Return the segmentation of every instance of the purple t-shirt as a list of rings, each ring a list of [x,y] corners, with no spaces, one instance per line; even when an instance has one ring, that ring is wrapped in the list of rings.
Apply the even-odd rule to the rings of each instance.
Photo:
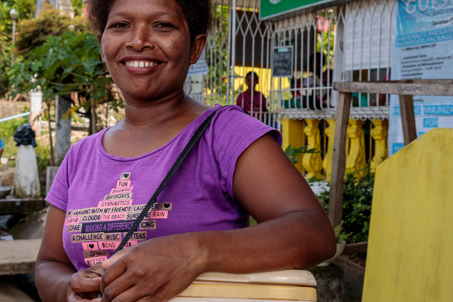
[[[116,157],[107,153],[103,148],[102,139],[107,129],[88,137],[73,145],[61,165],[47,197],[48,202],[66,212],[66,216],[63,234],[64,249],[77,270],[83,269],[105,260],[110,256],[165,176],[193,134],[214,109],[209,109],[184,129],[174,138],[162,147],[141,156],[133,158]],[[224,230],[244,227],[248,225],[248,214],[234,198],[233,191],[233,176],[237,159],[246,148],[256,140],[268,132],[281,144],[281,134],[245,113],[238,106],[228,106],[219,110],[199,142],[195,145],[178,170],[157,199],[157,203],[147,215],[129,241],[127,246],[131,246],[141,241],[157,237],[187,232]]]

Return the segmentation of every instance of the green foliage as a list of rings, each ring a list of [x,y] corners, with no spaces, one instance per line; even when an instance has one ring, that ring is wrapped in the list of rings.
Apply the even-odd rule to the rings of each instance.
[[[40,87],[43,92],[43,98],[47,101],[53,101],[56,96],[64,96],[68,97],[73,91],[82,94],[86,100],[93,100],[96,102],[101,102],[106,101],[109,97],[109,90],[108,88],[112,81],[105,66],[101,60],[100,49],[98,44],[96,35],[89,33],[78,33],[67,31],[63,35],[56,37],[48,37],[45,43],[41,46],[27,53],[22,63],[13,65],[9,70],[8,74],[11,78],[11,88],[14,93],[23,93]],[[91,103],[87,102],[78,105],[85,107],[87,111]],[[34,82],[29,80],[35,78]]]
[[[8,90],[9,83],[10,79],[5,71],[9,69],[14,48],[16,60],[20,60],[20,56],[37,47],[41,46],[45,41],[47,36],[58,36],[70,28],[75,31],[81,32],[85,29],[85,23],[81,17],[76,17],[72,19],[67,15],[62,15],[59,10],[54,10],[51,4],[44,2],[40,14],[40,18],[34,19],[36,0],[5,0],[0,5],[0,30],[3,34],[0,38],[0,72],[0,96],[5,96]],[[18,18],[16,36],[16,45],[12,45],[12,21],[8,12],[14,7],[19,13]]]
[[[12,8],[16,9],[18,13],[18,20],[29,19],[34,17],[35,8],[36,0],[2,0],[0,4],[0,31],[2,32],[2,36],[8,35],[8,41],[12,40],[11,39],[12,29],[12,20],[9,13]]]
[[[343,203],[343,221],[342,228],[348,239],[348,243],[353,243],[365,241],[368,241],[369,226],[371,215],[371,209],[374,181],[374,174],[369,171],[369,166],[366,169],[367,172],[365,176],[359,179],[355,178],[353,173],[347,173],[344,184]],[[326,189],[317,196],[326,211],[328,210],[329,198],[329,190]]]
[[[334,58],[334,54],[335,28],[335,23],[332,21],[330,24],[330,35],[328,30],[321,31],[323,32],[317,35],[317,43],[316,45],[318,54],[322,52],[326,61],[326,66],[333,70]],[[325,17],[324,22],[329,22],[329,20],[335,20],[334,15],[333,17],[333,12],[324,12],[320,14],[320,17]]]
[[[6,73],[5,71],[10,67],[11,63],[11,55],[13,50],[13,46],[11,44],[7,45],[7,37],[5,36],[0,36],[0,72],[0,86],[0,97],[2,97],[7,94],[9,83],[9,78]]]
[[[312,153],[310,154],[317,153],[321,153],[321,151],[317,151],[317,148],[308,149],[308,145],[298,148],[294,147],[291,145],[289,145],[284,151],[293,164],[297,163],[297,157],[301,154],[307,154]]]
[[[5,158],[12,156],[16,156],[17,152],[16,142],[14,140],[13,136],[16,132],[20,125],[24,123],[28,123],[30,117],[26,116],[21,118],[10,120],[0,123],[0,136],[5,144],[5,148],[2,156]],[[24,112],[29,110],[25,109]]]
[[[337,241],[337,243],[341,243],[344,241],[348,241],[348,237],[350,237],[346,233],[343,228],[343,222],[342,220],[341,224],[335,227],[334,226],[334,231]]]
[[[215,18],[216,23],[213,25],[213,29],[208,41],[209,47],[205,48],[210,50],[206,52],[206,59],[208,63],[208,73],[205,77],[206,87],[213,87],[220,90],[211,93],[225,96],[227,83],[227,71],[229,67],[227,59],[228,57],[228,50],[227,39],[224,38],[228,36],[228,29],[229,7],[217,5],[215,8],[216,17]]]
[[[35,148],[35,152],[38,158],[38,170],[40,174],[44,172],[49,164],[50,158],[50,149],[48,145],[42,144],[37,144],[39,145]]]
[[[73,6],[74,15],[77,16],[83,16],[83,9],[85,8],[85,4],[83,0],[71,0],[72,8]]]
[[[14,45],[12,45],[12,31],[13,23],[9,13],[13,7],[18,13],[18,20],[29,18],[32,18],[35,10],[35,0],[3,0],[0,4],[0,31],[2,34],[0,38],[0,97],[4,97],[7,92],[9,84],[9,79],[5,71],[10,67]]]
[[[10,120],[0,123],[0,135],[2,138],[11,137],[13,136],[19,127],[21,125],[24,123],[28,123],[29,117],[27,116]]]
[[[48,36],[59,36],[70,29],[75,32],[81,32],[85,30],[84,22],[80,17],[72,19],[69,15],[63,14],[58,10],[47,7],[43,3],[43,8],[40,12],[39,18],[35,19],[21,21],[18,25],[18,32],[19,32],[16,43],[17,52],[20,56],[27,53],[35,48],[39,47],[44,44]]]

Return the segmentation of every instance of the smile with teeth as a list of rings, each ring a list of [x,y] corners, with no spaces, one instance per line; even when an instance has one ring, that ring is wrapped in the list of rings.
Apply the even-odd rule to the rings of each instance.
[[[125,65],[129,67],[140,68],[152,67],[159,64],[157,62],[143,61],[128,61],[124,63],[126,64]]]

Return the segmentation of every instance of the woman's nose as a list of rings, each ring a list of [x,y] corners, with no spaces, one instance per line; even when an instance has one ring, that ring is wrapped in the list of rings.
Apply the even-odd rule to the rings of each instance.
[[[152,36],[151,31],[148,27],[148,26],[143,24],[143,25],[136,26],[131,32],[131,35],[129,40],[125,46],[130,47],[137,51],[140,51],[145,48],[153,48],[154,46],[153,42],[152,41]]]

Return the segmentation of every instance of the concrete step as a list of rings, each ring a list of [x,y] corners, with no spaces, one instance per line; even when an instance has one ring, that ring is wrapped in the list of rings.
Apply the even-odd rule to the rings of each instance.
[[[33,213],[42,209],[46,206],[45,200],[40,198],[23,198],[19,199],[15,198],[9,199],[0,199],[0,215],[19,214],[28,214]]]
[[[34,267],[35,263],[41,243],[41,239],[32,239],[28,240],[20,240],[4,241],[0,241],[0,275],[14,275],[30,273],[34,273]]]

